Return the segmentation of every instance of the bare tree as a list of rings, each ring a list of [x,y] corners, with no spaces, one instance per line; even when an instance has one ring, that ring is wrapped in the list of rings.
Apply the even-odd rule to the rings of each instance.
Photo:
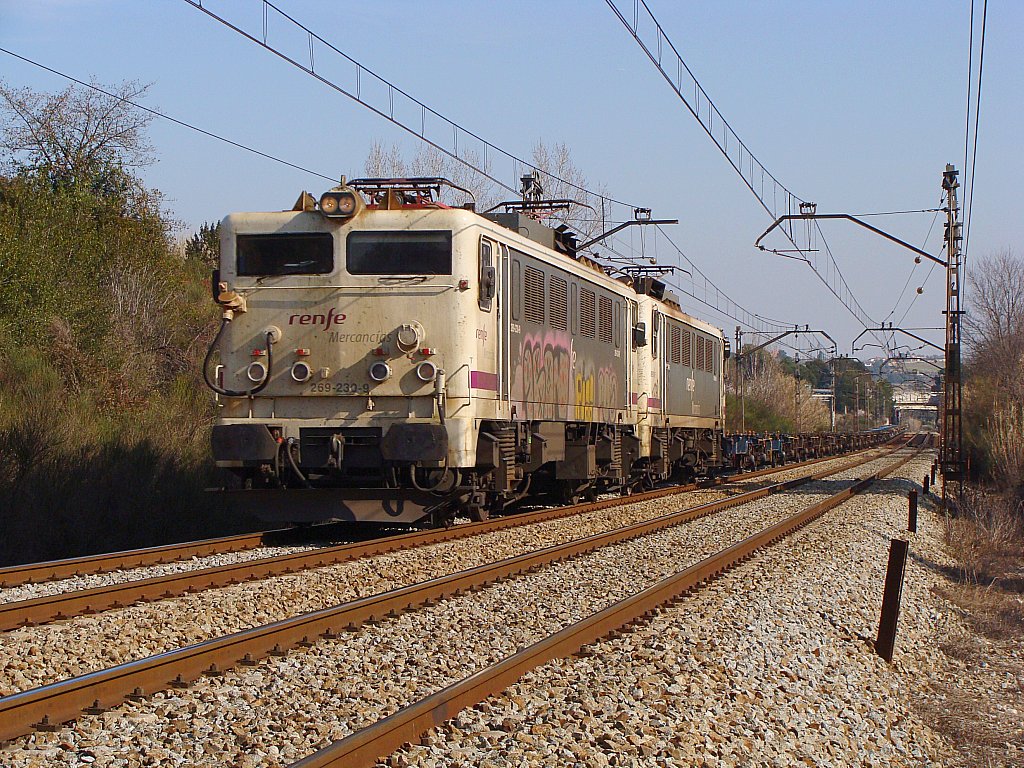
[[[810,383],[798,379],[786,371],[776,356],[768,352],[763,351],[744,357],[744,381],[745,397],[748,403],[760,403],[769,412],[789,421],[795,427],[799,423],[801,431],[813,431],[827,429],[830,424],[830,413],[828,407],[821,400],[813,398],[813,389]]]
[[[989,476],[999,486],[1024,496],[1024,354],[1024,261],[1007,247],[977,261],[968,274],[968,311],[963,322],[969,357],[969,375],[965,384],[965,425],[968,441],[986,457]]]
[[[976,368],[996,377],[1000,384],[1018,384],[1021,361],[1024,357],[1024,262],[1007,247],[978,261],[968,274],[969,292],[969,310],[965,317],[964,328],[971,360]]]
[[[74,84],[55,94],[38,92],[26,87],[16,88],[0,82],[0,146],[10,154],[9,160],[14,167],[47,173],[52,180],[64,183],[95,183],[97,177],[113,169],[122,170],[142,167],[153,161],[152,148],[144,134],[153,117],[130,104],[145,95],[149,87],[134,81],[126,81],[118,85],[103,88],[106,93]]]
[[[410,161],[405,160],[397,144],[387,145],[374,140],[364,165],[364,171],[368,177],[442,177],[471,192],[476,201],[478,210],[484,210],[496,202],[496,184],[476,168],[490,174],[489,164],[485,164],[472,152],[461,153],[470,165],[456,160],[433,146],[422,143]],[[450,204],[461,204],[470,199],[456,190],[442,190],[442,202]]]
[[[367,158],[364,164],[364,174],[370,178],[403,178],[409,175],[408,168],[405,162],[400,149],[397,144],[385,145],[378,140],[373,140]]]
[[[441,176],[469,190],[475,195],[478,210],[485,210],[503,200],[516,197],[503,191],[492,180],[478,170],[490,175],[490,166],[470,151],[460,153],[470,165],[456,160],[430,145],[421,145],[414,156],[407,161],[397,144],[387,145],[375,140],[371,147],[363,168],[368,177]],[[568,211],[552,215],[557,224],[563,221],[584,238],[592,237],[602,231],[602,197],[607,197],[606,191],[600,187],[596,193],[587,191],[589,183],[585,175],[574,163],[569,147],[562,142],[549,146],[539,140],[532,151],[532,162],[539,171],[545,199],[566,199],[575,201]],[[448,192],[442,201],[457,204],[465,201],[456,193]]]
[[[550,146],[539,140],[534,146],[532,154],[533,163],[540,170],[545,199],[573,199],[577,204],[571,206],[565,218],[568,225],[587,239],[601,233],[602,225],[602,197],[607,198],[607,190],[602,186],[594,193],[590,192],[588,179],[573,161],[570,148],[565,143],[556,143]]]

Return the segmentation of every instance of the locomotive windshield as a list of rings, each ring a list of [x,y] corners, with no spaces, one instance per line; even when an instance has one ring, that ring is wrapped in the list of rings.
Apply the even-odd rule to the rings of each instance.
[[[325,274],[334,271],[333,240],[331,233],[290,233],[278,234],[238,235],[236,239],[237,247],[237,275],[242,276],[268,276],[314,274]]]
[[[347,240],[346,268],[350,275],[450,275],[452,271],[452,231],[356,231],[349,234]]]

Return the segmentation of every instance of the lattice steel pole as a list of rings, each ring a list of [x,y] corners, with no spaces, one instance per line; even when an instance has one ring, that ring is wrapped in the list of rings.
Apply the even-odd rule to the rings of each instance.
[[[745,383],[743,367],[744,361],[742,353],[742,340],[743,334],[740,326],[736,326],[736,353],[735,357],[738,386],[738,396],[740,408],[740,433],[745,432]]]
[[[948,481],[959,482],[963,480],[962,390],[961,369],[961,319],[962,313],[960,305],[961,279],[961,252],[962,228],[957,197],[958,173],[953,165],[947,164],[942,179],[942,188],[946,194],[947,220],[945,230],[945,240],[947,253],[945,374],[940,452],[940,462],[943,480],[942,497],[945,504]]]

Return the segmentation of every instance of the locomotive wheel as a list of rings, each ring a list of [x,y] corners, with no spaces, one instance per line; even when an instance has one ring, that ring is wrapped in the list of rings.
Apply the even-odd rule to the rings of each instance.
[[[471,521],[476,522],[482,522],[489,519],[489,511],[486,506],[476,504],[468,506],[467,513]]]

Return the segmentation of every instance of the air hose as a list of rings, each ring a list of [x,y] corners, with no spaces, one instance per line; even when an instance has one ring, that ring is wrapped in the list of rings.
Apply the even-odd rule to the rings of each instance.
[[[425,486],[420,484],[416,478],[416,471],[417,467],[414,465],[410,465],[409,470],[409,478],[411,483],[415,489],[421,492],[435,492],[444,485],[445,481],[450,477],[452,470],[449,468],[447,454],[443,462],[441,475],[438,481],[431,486]],[[454,485],[458,485],[458,478],[457,476]]]
[[[291,448],[297,443],[294,437],[293,437],[288,439],[286,443],[282,447],[286,454],[287,458],[292,470],[298,479],[302,482],[305,487],[310,487],[310,484],[308,480],[301,471],[296,462]]]
[[[206,385],[217,394],[228,397],[250,397],[257,394],[265,388],[270,381],[272,370],[272,359],[273,331],[268,331],[266,335],[267,363],[267,371],[263,379],[250,390],[229,390],[218,385],[209,378],[209,367],[214,351],[218,349],[221,336],[230,321],[230,317],[223,317],[220,327],[206,354],[203,365],[203,375]]]

